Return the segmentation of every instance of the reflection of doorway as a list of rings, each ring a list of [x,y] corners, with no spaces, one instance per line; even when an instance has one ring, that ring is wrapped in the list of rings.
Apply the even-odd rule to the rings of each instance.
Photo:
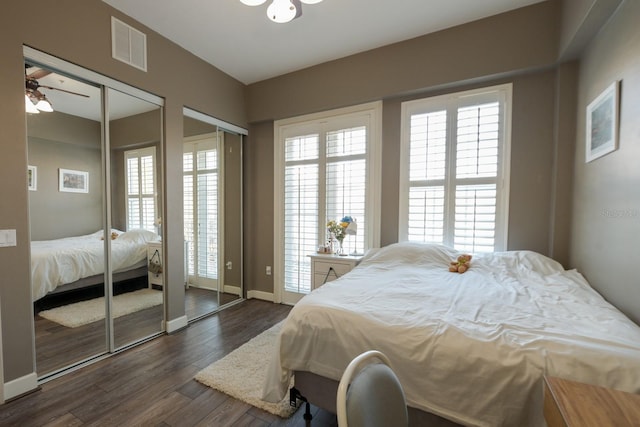
[[[184,190],[184,229],[186,264],[188,279],[185,295],[185,314],[190,323],[243,300],[242,279],[242,136],[244,130],[222,122],[189,109],[184,108],[183,184]],[[222,124],[230,126],[234,131],[227,130]]]
[[[217,146],[217,135],[209,134],[185,141],[183,158],[184,176],[184,234],[188,249],[187,265],[189,286],[217,291],[219,275],[218,266],[219,240],[218,231],[218,206],[219,202],[218,179],[219,160]]]

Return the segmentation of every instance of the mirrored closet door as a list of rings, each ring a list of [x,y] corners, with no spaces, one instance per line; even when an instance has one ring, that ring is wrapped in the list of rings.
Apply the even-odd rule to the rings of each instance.
[[[185,293],[185,311],[189,322],[210,314],[243,298],[242,267],[242,135],[243,129],[226,129],[220,121],[192,110],[184,108],[183,174],[184,206],[185,268],[188,277]]]
[[[146,339],[162,332],[164,299],[161,216],[162,208],[162,100],[156,97],[32,49],[25,47],[25,108],[27,116],[28,155],[32,280],[36,357],[36,369],[39,379],[44,379],[102,355]],[[150,273],[149,261],[153,258],[160,268],[154,274]],[[50,106],[36,104],[45,99]]]
[[[162,331],[163,311],[163,268],[164,260],[162,247],[161,214],[162,199],[159,192],[162,178],[161,168],[162,110],[158,105],[114,89],[106,89],[108,132],[110,151],[110,178],[111,224],[116,230],[127,230],[111,242],[111,271],[117,275],[126,275],[120,261],[130,257],[139,260],[135,267],[145,272],[136,280],[113,280],[111,305],[113,341],[115,349],[124,347]],[[123,254],[119,245],[136,252]],[[149,263],[155,267],[157,271],[149,271]]]
[[[33,103],[35,96],[25,100],[26,107],[33,106],[35,112],[27,112],[28,168],[30,173],[29,198],[32,297],[35,317],[36,368],[39,375],[50,373],[107,351],[106,326],[104,318],[105,302],[105,248],[104,217],[105,207],[103,193],[105,172],[101,122],[102,115],[101,88],[27,60],[25,66],[26,78],[54,87],[63,87],[80,95],[40,91],[52,105],[53,111],[39,111]],[[93,305],[79,304],[85,301],[94,301]]]

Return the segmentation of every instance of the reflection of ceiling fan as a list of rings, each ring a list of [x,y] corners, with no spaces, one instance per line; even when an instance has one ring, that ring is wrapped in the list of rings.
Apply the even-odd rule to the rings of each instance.
[[[51,103],[44,94],[39,89],[41,88],[59,91],[84,97],[90,97],[87,95],[63,89],[39,84],[38,80],[52,73],[51,71],[40,69],[28,74],[27,73],[27,69],[30,65],[25,64],[25,103],[26,111],[30,113],[39,113],[40,111],[51,112],[53,111]]]

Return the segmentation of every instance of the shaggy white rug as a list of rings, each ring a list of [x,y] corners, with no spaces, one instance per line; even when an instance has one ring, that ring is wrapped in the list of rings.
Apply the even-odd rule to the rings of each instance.
[[[280,322],[198,373],[195,378],[197,381],[256,407],[284,418],[289,417],[298,409],[290,406],[288,392],[283,400],[277,403],[266,402],[260,399],[267,366],[271,359],[282,323]]]
[[[75,303],[39,312],[39,316],[67,327],[73,328],[88,324],[105,318],[105,301],[104,297],[94,299]],[[124,293],[113,297],[113,317],[116,318],[162,304],[164,294],[160,291],[151,289],[142,289],[137,291]]]

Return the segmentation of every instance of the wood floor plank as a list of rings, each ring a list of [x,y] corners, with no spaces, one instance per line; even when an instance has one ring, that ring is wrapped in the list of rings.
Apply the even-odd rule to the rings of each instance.
[[[165,419],[173,415],[180,408],[188,404],[192,400],[182,394],[175,391],[160,400],[146,402],[146,405],[142,405],[140,412],[123,420],[122,425],[149,426],[154,426],[164,422]]]
[[[211,411],[208,415],[195,425],[195,427],[225,427],[234,426],[242,417],[251,406],[241,401],[230,397],[217,407],[215,411]]]
[[[167,424],[173,426],[189,425],[194,426],[211,413],[217,410],[222,405],[231,398],[224,394],[212,389],[208,389],[179,410],[175,412],[163,421]]]
[[[257,300],[248,300],[193,323],[183,330],[170,335],[165,335],[44,383],[38,391],[0,406],[0,426],[40,427],[77,426],[161,426],[165,427],[220,426],[277,427],[291,426],[334,427],[338,424],[334,415],[312,406],[313,422],[307,423],[303,418],[304,407],[288,419],[283,419],[251,406],[201,384],[193,379],[198,371],[221,358],[286,317],[291,307]],[[58,326],[50,325],[53,333],[60,332]]]
[[[83,424],[81,420],[77,419],[76,417],[69,413],[57,418],[46,424],[42,427],[71,427],[80,426]]]

